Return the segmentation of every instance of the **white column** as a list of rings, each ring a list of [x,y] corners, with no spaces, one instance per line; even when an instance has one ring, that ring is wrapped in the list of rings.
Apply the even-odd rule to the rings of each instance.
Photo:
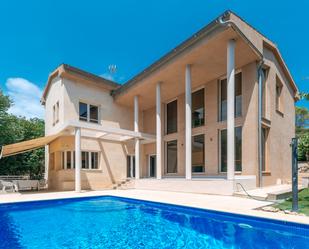
[[[228,40],[227,53],[227,180],[234,180],[235,162],[235,106],[235,51],[235,40]]]
[[[80,192],[81,190],[81,129],[78,127],[76,127],[75,130],[75,168],[75,190],[76,192]]]
[[[45,169],[44,178],[47,183],[48,183],[49,166],[49,145],[45,145]]]
[[[192,103],[191,96],[191,65],[186,65],[185,78],[185,157],[186,179],[191,179],[192,177],[192,148],[192,112],[191,107]]]
[[[138,179],[140,178],[140,141],[137,137],[135,140],[135,178]],[[139,111],[138,96],[135,96],[134,99],[134,130],[135,132],[139,132]]]
[[[161,120],[161,84],[159,81],[156,86],[156,171],[157,179],[162,179],[162,139]]]

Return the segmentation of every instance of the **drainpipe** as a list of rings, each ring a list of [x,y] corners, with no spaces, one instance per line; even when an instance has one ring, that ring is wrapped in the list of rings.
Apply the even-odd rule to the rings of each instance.
[[[259,186],[261,189],[263,185],[262,180],[262,168],[263,164],[262,157],[262,93],[263,89],[262,89],[264,77],[263,68],[264,62],[265,61],[261,60],[258,65],[258,156],[259,182]]]

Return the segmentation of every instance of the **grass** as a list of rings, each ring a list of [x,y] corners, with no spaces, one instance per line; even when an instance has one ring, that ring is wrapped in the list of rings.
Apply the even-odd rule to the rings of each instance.
[[[299,208],[299,212],[309,216],[309,188],[307,188],[299,192],[298,196],[299,202],[298,204]],[[292,198],[288,198],[283,202],[276,205],[274,206],[282,210],[291,210],[292,208]]]

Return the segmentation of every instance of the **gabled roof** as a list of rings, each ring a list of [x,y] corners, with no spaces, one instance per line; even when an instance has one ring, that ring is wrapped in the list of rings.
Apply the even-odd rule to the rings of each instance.
[[[284,61],[276,45],[267,38],[261,33],[254,28],[238,16],[231,11],[229,9],[206,26],[194,34],[189,38],[176,47],[138,74],[124,84],[120,87],[113,91],[112,94],[115,98],[119,95],[123,94],[137,83],[143,79],[147,77],[158,70],[166,64],[171,60],[175,58],[179,55],[198,42],[206,36],[212,31],[221,27],[222,27],[222,20],[236,31],[261,58],[261,61],[263,58],[263,49],[257,47],[245,33],[244,28],[234,22],[231,16],[235,17],[242,22],[259,35],[261,40],[261,44],[266,44],[267,47],[271,49],[282,68],[294,91],[296,96],[298,92],[298,89],[291,74]]]
[[[48,80],[42,95],[41,102],[43,104],[45,103],[45,99],[47,95],[53,79],[57,77],[74,78],[78,79],[85,82],[92,82],[100,84],[104,88],[108,90],[114,90],[120,87],[120,84],[117,83],[99,76],[85,71],[67,64],[62,64],[59,66],[49,75]]]
[[[174,59],[195,44],[205,37],[213,31],[222,27],[222,25],[227,25],[227,27],[232,27],[239,35],[253,50],[263,61],[263,46],[271,50],[279,63],[294,92],[296,99],[298,95],[298,89],[294,80],[289,70],[282,57],[278,48],[274,43],[237,15],[231,11],[228,10],[186,40],[156,61],[155,62],[122,85],[93,74],[71,66],[66,64],[62,64],[53,72],[49,76],[46,87],[45,87],[41,101],[44,103],[52,80],[56,77],[60,76],[75,75],[78,79],[100,83],[107,89],[111,91],[114,97],[123,94],[142,80],[146,78],[160,69],[169,62]],[[260,40],[259,44],[254,43],[251,36],[247,34],[246,29],[251,29],[255,35]],[[223,20],[226,24],[221,24]]]

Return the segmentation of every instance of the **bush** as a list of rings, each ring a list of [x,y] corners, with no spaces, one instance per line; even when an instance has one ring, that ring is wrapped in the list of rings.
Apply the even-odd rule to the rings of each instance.
[[[303,134],[299,137],[298,144],[298,160],[301,161],[309,161],[309,131],[307,131],[307,132]]]

